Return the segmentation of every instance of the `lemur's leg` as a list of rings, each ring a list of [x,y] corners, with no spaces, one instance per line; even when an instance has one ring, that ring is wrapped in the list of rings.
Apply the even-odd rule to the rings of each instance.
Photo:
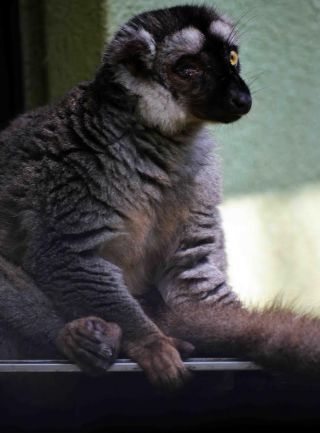
[[[37,288],[30,277],[19,267],[0,256],[0,294],[1,316],[3,324],[9,332],[31,345],[33,350],[37,352],[42,349],[50,351],[51,347],[54,346],[54,341],[58,333],[64,327],[64,320],[57,314],[48,298]]]
[[[101,319],[94,317],[88,317],[76,320],[66,324],[64,319],[57,312],[48,297],[37,287],[29,276],[19,267],[0,256],[0,303],[1,307],[0,330],[0,358],[4,359],[39,358],[61,358],[62,352],[88,372],[97,372],[106,370],[117,354],[120,342],[120,328],[115,324],[105,322]],[[97,367],[92,371],[92,364]]]
[[[121,269],[98,255],[95,251],[87,250],[83,253],[79,252],[79,245],[83,240],[81,233],[65,243],[63,234],[53,231],[46,234],[41,234],[36,242],[29,244],[35,246],[33,250],[29,248],[24,258],[24,268],[30,272],[37,285],[52,301],[59,312],[69,321],[88,316],[97,316],[104,320],[113,322],[120,326],[122,333],[122,346],[127,356],[138,362],[145,371],[150,381],[158,385],[168,387],[179,385],[188,376],[188,372],[180,358],[179,352],[184,343],[172,338],[165,336],[152,320],[144,313],[140,305],[129,292],[126,286]],[[96,369],[95,360],[105,353],[95,353],[95,349],[87,344],[88,351],[93,353],[92,358],[86,357],[87,364],[92,363],[91,369]],[[70,333],[73,333],[73,327],[69,326],[67,330],[58,341],[63,346],[70,343]],[[66,348],[63,352],[72,357],[72,352]]]

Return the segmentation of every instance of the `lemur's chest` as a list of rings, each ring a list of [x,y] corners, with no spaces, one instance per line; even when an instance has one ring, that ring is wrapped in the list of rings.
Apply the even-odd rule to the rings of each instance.
[[[194,191],[196,174],[202,164],[203,157],[201,152],[196,152],[196,146],[172,143],[170,141],[162,143],[158,148],[150,148],[150,143],[145,140],[143,147],[144,151],[143,158],[136,154],[135,169],[130,172],[130,177],[127,173],[127,188],[119,190],[109,198],[113,201],[116,196],[123,204],[126,217],[122,222],[124,227],[112,239],[105,243],[102,249],[102,256],[122,269],[128,287],[132,294],[136,295],[143,294],[154,283],[156,276],[164,262],[177,245],[177,239],[183,225],[187,218]],[[127,172],[126,166],[119,165],[115,173],[119,176]],[[142,142],[139,136],[139,145]]]
[[[110,261],[118,266],[122,269],[126,283],[130,291],[133,295],[138,296],[143,294],[150,289],[157,273],[168,256],[175,247],[182,226],[188,215],[188,208],[187,204],[172,197],[166,197],[159,206],[152,208],[136,210],[128,214],[128,218],[124,224],[124,230],[117,236],[104,244],[101,253],[106,260]]]

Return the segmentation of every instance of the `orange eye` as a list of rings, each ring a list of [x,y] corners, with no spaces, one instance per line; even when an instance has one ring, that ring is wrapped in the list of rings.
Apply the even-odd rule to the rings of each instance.
[[[237,52],[235,51],[231,51],[230,54],[230,58],[229,56],[230,63],[232,66],[236,66],[238,63],[239,57]]]

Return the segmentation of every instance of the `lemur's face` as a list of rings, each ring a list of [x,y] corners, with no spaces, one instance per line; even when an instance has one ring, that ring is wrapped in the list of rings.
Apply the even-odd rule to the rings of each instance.
[[[136,17],[123,27],[114,40],[108,53],[117,67],[117,79],[134,95],[138,97],[138,109],[141,116],[149,125],[156,126],[166,132],[174,132],[184,127],[188,122],[207,121],[227,123],[236,121],[249,112],[252,102],[249,89],[240,76],[240,66],[237,39],[234,27],[226,17],[218,15],[211,7],[184,6],[146,13]]]
[[[240,119],[243,115],[248,113],[251,107],[251,97],[249,89],[240,76],[240,66],[238,48],[232,36],[233,28],[228,24],[220,20],[212,23],[206,35],[193,27],[186,28],[168,38],[162,51],[161,62],[164,66],[162,73],[163,79],[173,95],[197,118],[210,121],[228,123]],[[178,44],[180,50],[176,49]]]

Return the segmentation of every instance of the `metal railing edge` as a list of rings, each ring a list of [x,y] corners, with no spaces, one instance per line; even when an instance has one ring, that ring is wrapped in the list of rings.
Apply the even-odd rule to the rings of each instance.
[[[0,360],[0,373],[34,372],[53,373],[58,372],[73,373],[77,373],[81,372],[80,367],[65,360]],[[231,358],[189,358],[184,361],[185,365],[192,371],[223,371],[260,370],[261,368],[253,362]],[[128,359],[117,359],[115,363],[109,368],[108,372],[135,372],[142,371],[138,364]]]

